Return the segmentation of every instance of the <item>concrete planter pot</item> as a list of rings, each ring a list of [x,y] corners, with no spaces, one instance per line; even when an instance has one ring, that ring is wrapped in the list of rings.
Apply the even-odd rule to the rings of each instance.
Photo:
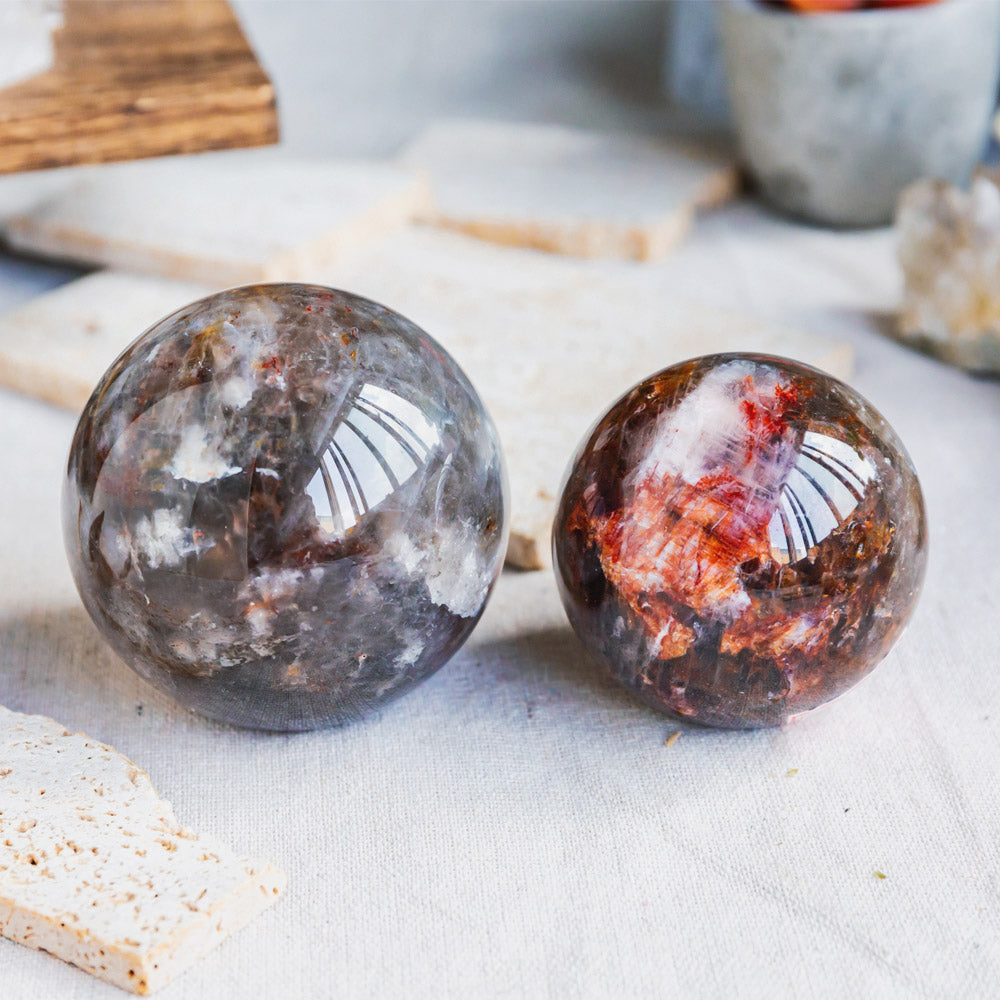
[[[996,0],[948,0],[923,6],[802,15],[744,0],[727,0],[722,10],[721,26],[730,99],[743,158],[766,200],[785,212],[819,223],[837,226],[873,226],[891,222],[898,192],[915,179],[931,175],[964,185],[984,150],[995,102],[1000,64],[1000,2]]]

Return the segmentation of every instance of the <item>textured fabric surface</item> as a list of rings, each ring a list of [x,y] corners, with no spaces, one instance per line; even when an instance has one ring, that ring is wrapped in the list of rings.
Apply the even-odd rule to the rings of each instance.
[[[289,737],[237,732],[186,714],[143,684],[106,649],[77,600],[64,560],[58,514],[60,477],[74,423],[68,414],[10,394],[0,394],[0,702],[15,710],[44,713],[115,746],[145,767],[184,822],[253,856],[272,858],[289,873],[289,891],[277,905],[161,994],[164,1000],[258,997],[987,997],[1000,981],[1000,893],[998,885],[1000,686],[998,663],[1000,385],[967,377],[887,341],[879,318],[900,296],[891,233],[835,234],[795,227],[742,203],[704,221],[676,257],[643,273],[672,294],[850,340],[858,351],[854,384],[888,417],[906,442],[923,480],[930,520],[931,556],[924,596],[913,623],[887,661],[853,693],[785,730],[730,734],[678,726],[598,678],[564,619],[550,573],[505,574],[482,623],[460,655],[427,683],[371,721],[335,731]],[[44,955],[0,940],[0,995],[5,1000],[109,1000],[122,994]]]

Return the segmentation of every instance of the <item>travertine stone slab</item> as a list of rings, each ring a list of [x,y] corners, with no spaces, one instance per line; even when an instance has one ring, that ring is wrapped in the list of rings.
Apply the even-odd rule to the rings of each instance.
[[[738,187],[737,169],[732,159],[672,140],[595,133],[557,126],[457,120],[436,123],[404,150],[403,162],[429,170],[435,203],[426,221],[505,245],[531,247],[571,256],[652,259],[668,254],[686,235],[696,210],[716,205],[730,197]]]
[[[52,32],[62,23],[62,14],[59,6],[39,0],[6,0],[0,7],[0,89],[50,68],[54,58]]]
[[[49,953],[119,987],[142,995],[160,988],[273,903],[285,886],[284,875],[268,863],[254,863],[179,825],[169,804],[158,797],[147,774],[112,748],[67,730],[50,719],[0,709],[0,933],[14,941]]]
[[[261,281],[295,280],[303,270],[325,266],[369,239],[403,225],[429,202],[426,180],[410,169],[382,163],[339,161],[312,161],[243,153],[219,154],[117,165],[94,170],[77,185],[6,223],[3,236],[16,249],[76,262],[205,283],[216,287]]]

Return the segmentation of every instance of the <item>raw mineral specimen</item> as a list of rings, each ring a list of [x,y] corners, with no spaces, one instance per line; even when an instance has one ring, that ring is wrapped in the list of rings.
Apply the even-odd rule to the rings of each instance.
[[[899,257],[905,280],[904,298],[898,324],[898,337],[957,366],[978,372],[1000,373],[1000,192],[995,175],[978,175],[968,192],[941,180],[924,180],[911,185],[900,197],[896,221],[899,239]]]
[[[72,445],[64,491],[64,531],[72,569],[85,607],[112,646],[140,675],[200,713],[240,726],[298,731],[348,721],[401,694],[439,668],[461,646],[480,616],[502,564],[506,541],[506,487],[498,436],[476,393],[454,361],[418,327],[385,307],[357,296],[316,286],[285,284],[239,288],[200,300],[157,323],[128,348],[106,373],[82,414]]]
[[[702,724],[733,728],[777,725],[824,703],[850,688],[884,657],[909,618],[920,588],[927,556],[924,508],[917,476],[895,432],[867,402],[845,384],[799,363],[761,355],[726,354],[703,357],[666,369],[630,390],[602,417],[574,457],[554,524],[554,556],[561,595],[572,625],[587,646],[616,679],[655,707]]]

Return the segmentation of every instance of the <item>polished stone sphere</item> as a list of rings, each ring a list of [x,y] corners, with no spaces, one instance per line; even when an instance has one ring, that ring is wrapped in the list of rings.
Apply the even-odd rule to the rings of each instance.
[[[80,418],[69,457],[63,504],[65,541],[78,590],[89,613],[109,643],[142,677],[199,713],[241,726],[278,730],[301,730],[347,722],[402,694],[442,666],[471,634],[502,566],[506,541],[506,485],[498,435],[478,396],[453,359],[417,326],[384,306],[351,294],[316,286],[279,284],[234,289],[195,302],[154,325],[122,354],[101,380]]]
[[[562,600],[577,635],[611,675],[649,704],[690,721],[729,729],[779,725],[840,695],[867,674],[886,655],[912,613],[924,574],[927,543],[923,500],[914,468],[895,432],[867,401],[844,383],[797,362],[759,355],[727,354],[699,358],[664,370],[631,389],[600,418],[571,463],[554,526],[554,558]]]

